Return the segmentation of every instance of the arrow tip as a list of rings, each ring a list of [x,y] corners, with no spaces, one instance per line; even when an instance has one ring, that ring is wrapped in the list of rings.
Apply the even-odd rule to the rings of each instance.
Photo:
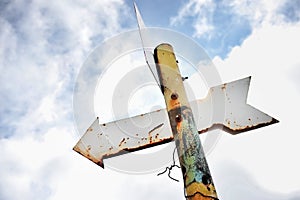
[[[78,146],[78,143],[77,145],[73,147],[73,150],[83,156],[87,158],[96,164],[104,169],[104,165],[103,158],[102,158],[99,160],[93,157],[88,153],[82,151]]]

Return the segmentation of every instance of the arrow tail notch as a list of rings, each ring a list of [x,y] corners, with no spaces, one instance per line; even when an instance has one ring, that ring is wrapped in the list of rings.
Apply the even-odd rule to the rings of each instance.
[[[237,134],[258,128],[280,122],[278,120],[255,108],[247,103],[248,90],[250,85],[251,77],[247,77],[242,79],[220,85],[210,88],[209,92],[205,99],[191,102],[191,106],[196,119],[197,126],[200,133],[205,132],[209,130],[216,129],[222,129],[227,132],[231,134]]]

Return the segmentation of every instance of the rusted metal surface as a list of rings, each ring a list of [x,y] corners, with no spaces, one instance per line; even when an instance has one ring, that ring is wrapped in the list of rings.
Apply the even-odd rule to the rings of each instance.
[[[75,146],[74,150],[81,154],[102,167],[104,167],[103,160],[105,158],[143,149],[148,147],[166,143],[173,139],[170,129],[169,123],[165,123],[167,118],[167,114],[163,109],[146,114],[140,115],[130,118],[99,125],[99,119],[97,118],[93,124],[88,128],[86,132]]]
[[[205,99],[191,102],[191,106],[195,117],[198,130],[200,133],[205,132],[211,129],[219,128],[223,130],[232,134],[236,134],[269,125],[279,121],[248,104],[247,103],[247,96],[250,84],[251,76],[246,78],[216,86],[211,88],[210,89]]]
[[[100,125],[98,119],[90,126],[77,144],[75,145],[74,150],[103,167],[103,158],[113,157],[124,153],[131,152],[146,148],[152,146],[160,145],[173,140],[172,132],[168,120],[168,114],[165,108],[160,110],[126,119],[121,120]],[[213,87],[209,91],[205,99],[193,101],[190,104],[195,120],[198,132],[203,133],[213,129],[219,128],[232,134],[236,134],[269,125],[278,122],[277,120],[246,103],[247,99],[247,94],[251,79],[250,77]],[[218,113],[215,105],[224,105],[226,109],[221,109],[223,112]],[[174,99],[175,94],[171,95]]]
[[[216,191],[200,140],[194,118],[185,90],[180,72],[177,64],[175,55],[172,46],[168,44],[161,44],[154,50],[154,57],[157,64],[157,69],[160,79],[161,87],[167,107],[168,114],[173,136],[174,136],[178,155],[182,171],[186,196],[187,199],[199,199],[197,193],[204,199],[218,199]]]

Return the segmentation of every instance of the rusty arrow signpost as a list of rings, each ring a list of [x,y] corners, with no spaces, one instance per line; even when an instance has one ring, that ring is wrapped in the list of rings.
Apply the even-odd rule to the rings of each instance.
[[[74,150],[95,163],[104,168],[103,159],[139,150],[169,142],[174,140],[176,145],[184,181],[185,191],[186,198],[192,200],[200,200],[218,199],[217,194],[212,178],[198,134],[216,128],[220,128],[232,134],[236,134],[278,122],[277,120],[247,104],[247,95],[250,82],[250,77],[242,79],[210,88],[209,92],[205,99],[189,102],[183,83],[183,79],[179,70],[175,54],[173,48],[170,44],[162,43],[157,46],[153,53],[144,48],[144,54],[148,65],[164,96],[166,108],[145,114],[100,125],[98,117],[74,147]],[[147,39],[142,31],[146,27],[135,4],[134,4],[143,46],[144,40]],[[224,116],[211,118],[214,105],[223,105],[225,109],[222,112]],[[136,130],[133,121],[139,124],[148,124],[146,115],[151,116],[152,121],[150,126],[141,126]],[[126,126],[127,130],[135,131],[135,137],[129,137],[121,127]]]

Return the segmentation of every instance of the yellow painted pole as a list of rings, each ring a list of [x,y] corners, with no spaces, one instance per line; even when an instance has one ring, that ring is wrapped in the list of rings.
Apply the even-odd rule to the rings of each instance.
[[[207,200],[218,199],[206,159],[204,153],[196,126],[191,108],[189,104],[183,84],[182,77],[179,70],[174,52],[172,46],[168,44],[160,44],[155,48],[154,55],[156,65],[160,80],[161,88],[164,95],[172,131],[176,143],[177,151],[183,175],[185,190],[185,195],[188,200]]]

